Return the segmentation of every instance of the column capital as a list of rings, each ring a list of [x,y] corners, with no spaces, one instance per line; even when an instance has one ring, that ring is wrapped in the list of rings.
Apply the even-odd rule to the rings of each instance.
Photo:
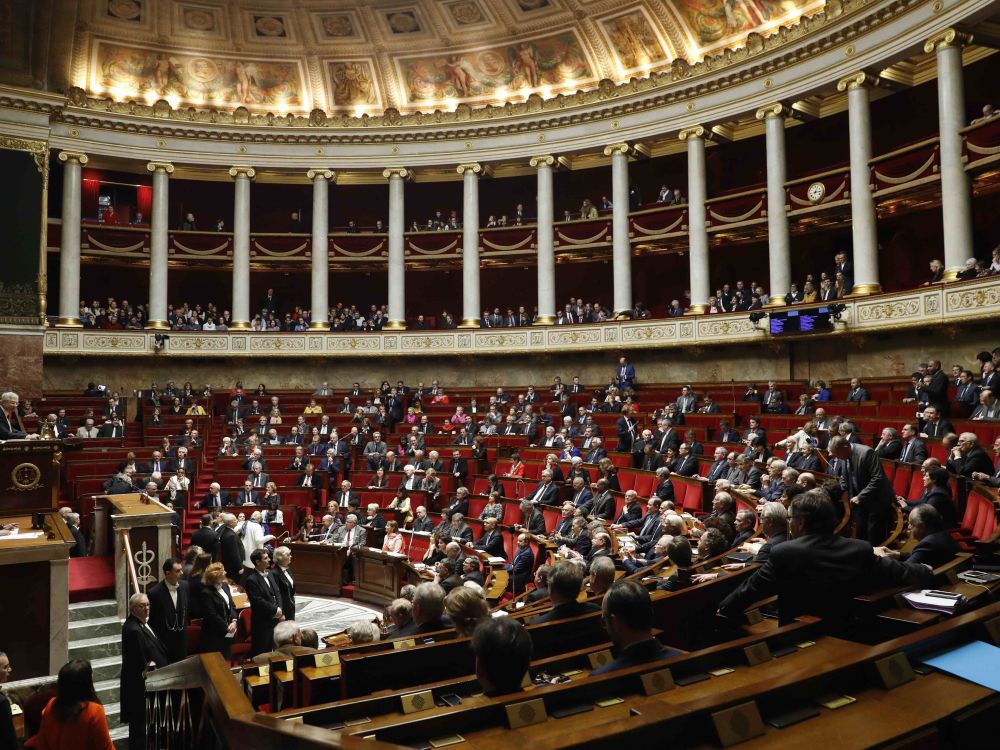
[[[169,175],[175,171],[174,164],[167,162],[150,161],[152,162],[147,163],[146,167],[149,172],[153,172],[162,171]]]
[[[71,161],[76,161],[82,165],[86,165],[90,159],[85,153],[64,151],[58,154],[58,159],[63,162]]]
[[[492,174],[492,169],[488,165],[484,165],[474,162],[459,164],[456,169],[458,173],[464,176],[465,174],[470,173],[480,176],[487,177]]]
[[[557,159],[554,156],[546,154],[547,155],[540,155],[532,157],[529,161],[529,164],[532,168],[537,169],[541,167],[553,167],[556,163]]]
[[[960,48],[972,43],[973,35],[961,32],[954,28],[947,28],[931,36],[924,44],[924,52],[929,53],[952,47],[956,47]]]
[[[791,115],[791,110],[782,103],[778,102],[762,107],[756,111],[755,118],[762,121],[768,118],[785,118]]]
[[[678,138],[683,141],[686,141],[690,139],[704,139],[708,131],[703,125],[695,125],[682,129],[678,134]]]
[[[878,85],[878,77],[870,74],[864,71],[858,71],[839,80],[837,84],[838,91],[842,92],[855,89],[864,88],[871,88]]]
[[[242,175],[252,180],[255,177],[256,173],[254,168],[250,166],[234,166],[229,169],[229,175],[234,178],[239,177],[237,176]]]
[[[382,174],[385,179],[390,179],[393,177],[397,177],[405,180],[413,177],[413,171],[403,167],[386,168]]]
[[[326,168],[312,168],[307,171],[307,178],[313,181],[320,179],[336,182],[337,176],[336,172]]]
[[[611,156],[617,154],[624,154],[625,156],[629,156],[633,150],[632,146],[625,142],[619,142],[605,146],[604,151],[604,156]]]

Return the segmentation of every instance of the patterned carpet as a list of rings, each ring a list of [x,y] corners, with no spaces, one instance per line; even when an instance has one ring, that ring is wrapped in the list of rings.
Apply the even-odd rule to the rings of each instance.
[[[380,612],[373,608],[348,599],[326,598],[314,596],[296,595],[296,621],[302,628],[312,628],[316,630],[320,638],[343,630],[352,623],[361,619],[370,620]]]

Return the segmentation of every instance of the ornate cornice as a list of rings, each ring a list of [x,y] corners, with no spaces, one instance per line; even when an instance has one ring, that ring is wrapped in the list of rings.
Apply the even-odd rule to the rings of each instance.
[[[7,150],[14,150],[23,151],[34,154],[48,155],[49,146],[45,141],[8,136],[0,136],[0,149]]]

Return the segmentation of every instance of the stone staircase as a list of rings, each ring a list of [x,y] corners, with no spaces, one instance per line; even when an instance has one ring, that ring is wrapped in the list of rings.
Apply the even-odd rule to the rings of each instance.
[[[126,750],[128,729],[119,722],[119,702],[121,658],[121,622],[117,614],[117,603],[113,600],[103,600],[69,605],[69,659],[88,659],[93,667],[96,692],[102,703],[107,716],[112,738],[118,750]]]

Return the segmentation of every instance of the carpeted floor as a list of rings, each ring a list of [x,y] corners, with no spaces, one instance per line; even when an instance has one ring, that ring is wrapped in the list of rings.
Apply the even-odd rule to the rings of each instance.
[[[303,595],[297,595],[295,620],[302,628],[312,628],[316,630],[320,638],[341,631],[357,620],[371,621],[376,614],[380,614],[380,610],[346,599],[323,598]]]
[[[115,595],[114,591],[115,581],[113,556],[103,556],[99,557],[91,557],[69,558],[69,602],[74,603],[100,600],[113,599]]]

